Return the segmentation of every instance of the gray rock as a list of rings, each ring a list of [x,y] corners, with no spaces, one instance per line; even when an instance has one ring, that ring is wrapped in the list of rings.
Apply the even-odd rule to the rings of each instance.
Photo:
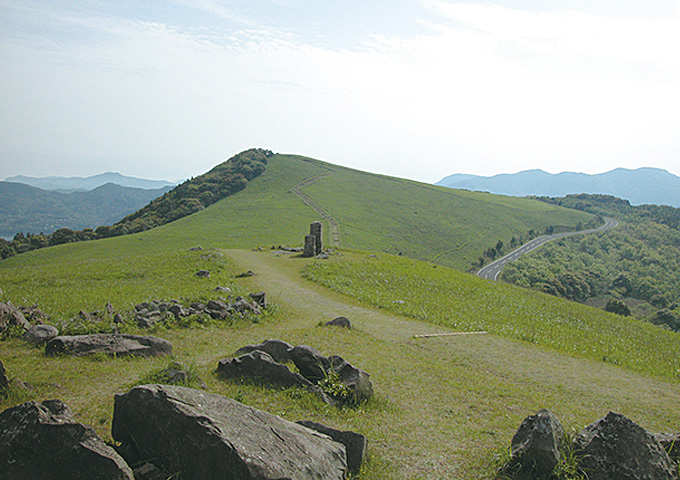
[[[59,332],[57,328],[53,326],[49,325],[34,325],[27,330],[23,335],[22,338],[29,343],[36,346],[41,345],[58,336]]]
[[[520,471],[532,474],[533,478],[548,478],[555,466],[562,460],[564,444],[564,430],[558,418],[548,410],[542,408],[536,415],[532,415],[524,419],[511,441],[511,447],[512,463],[519,466]]]
[[[207,305],[208,310],[210,310],[223,311],[227,309],[227,306],[223,301],[219,300],[210,300]]]
[[[323,435],[313,433],[309,429],[219,395],[177,386],[145,385],[133,389],[126,394],[116,395],[112,428],[113,438],[122,444],[138,448],[142,459],[153,459],[153,463],[167,472],[181,472],[185,480],[210,480],[218,478],[228,480],[343,480],[347,470],[344,446]]]
[[[306,235],[304,239],[304,247],[302,257],[312,257],[316,255],[316,237],[313,235]]]
[[[0,333],[9,327],[16,326],[24,328],[25,330],[29,329],[31,325],[26,319],[22,312],[10,302],[4,303],[0,302]]]
[[[172,345],[167,341],[157,337],[122,334],[93,334],[91,335],[67,336],[57,337],[49,341],[46,346],[46,355],[63,354],[81,356],[100,353],[114,356],[136,356],[149,357],[172,354]]]
[[[350,329],[351,327],[351,322],[345,317],[339,316],[341,317],[337,317],[332,320],[325,323],[326,326],[336,326],[338,327]]]
[[[362,464],[366,457],[368,445],[368,440],[364,435],[350,431],[342,431],[316,422],[304,420],[297,423],[313,430],[329,436],[333,440],[344,445],[346,449],[347,462],[348,472],[354,474],[358,474]]]
[[[578,453],[578,466],[585,471],[589,480],[669,480],[677,478],[675,468],[662,446],[644,429],[623,415],[611,412],[607,416],[588,426],[576,436],[575,443]]]
[[[670,459],[677,464],[680,460],[680,433],[668,434],[670,433],[651,433],[654,438],[662,447],[667,453]]]
[[[21,480],[61,480],[65,479],[74,480],[108,479],[115,480],[133,480],[133,472],[124,460],[116,452],[97,436],[92,428],[75,422],[70,411],[63,403],[57,400],[49,400],[41,403],[32,401],[6,410],[0,414],[0,477],[4,479]]]
[[[194,275],[200,278],[209,278],[210,276],[210,272],[206,270],[198,270]]]
[[[268,339],[260,344],[254,345],[247,345],[238,349],[234,355],[239,356],[249,353],[255,350],[259,350],[267,353],[272,357],[274,361],[281,363],[286,363],[291,361],[289,350],[294,347],[287,342],[275,339]]]
[[[350,402],[359,403],[370,399],[373,395],[373,391],[372,384],[369,378],[369,374],[353,366],[341,357],[336,355],[328,356],[331,370],[338,374],[343,385],[349,389],[351,393]]]
[[[235,358],[219,360],[217,371],[218,375],[224,378],[243,378],[267,383],[281,388],[300,387],[311,387],[312,383],[298,373],[290,371],[288,367],[280,363],[276,363],[272,357],[265,352],[259,350],[255,350],[247,354]]]
[[[299,345],[292,348],[289,352],[290,357],[302,376],[315,383],[325,378],[330,365],[328,358],[322,355],[319,351],[312,347],[304,345]]]
[[[266,292],[256,292],[255,293],[251,293],[249,296],[258,306],[262,308],[266,308],[267,306]]]
[[[0,360],[0,390],[3,390],[9,387],[9,379],[7,376],[4,366]]]

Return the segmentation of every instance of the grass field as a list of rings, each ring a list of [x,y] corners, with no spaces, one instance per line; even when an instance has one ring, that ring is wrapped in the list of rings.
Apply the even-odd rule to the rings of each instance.
[[[244,190],[194,215],[142,234],[47,248],[0,261],[0,300],[20,305],[36,305],[58,320],[103,307],[108,301],[119,311],[146,300],[215,298],[215,286],[229,286],[236,295],[264,289],[275,306],[261,320],[157,330],[153,333],[174,343],[174,358],[200,374],[211,390],[292,420],[307,418],[367,434],[372,457],[362,479],[493,479],[495,458],[506,453],[511,436],[523,418],[544,407],[554,410],[568,427],[578,428],[615,409],[654,431],[677,431],[680,425],[678,371],[677,342],[668,332],[628,323],[598,311],[520,289],[490,283],[462,273],[385,254],[420,238],[422,243],[403,253],[429,260],[460,266],[499,239],[551,224],[586,222],[589,217],[524,200],[447,190],[357,172],[298,157],[275,156],[266,171]],[[48,357],[14,337],[0,341],[0,356],[10,375],[33,385],[31,390],[14,389],[0,403],[2,409],[32,399],[59,398],[70,406],[79,420],[92,425],[108,440],[115,393],[123,392],[167,366],[171,359],[129,359]],[[280,338],[294,344],[309,344],[328,354],[338,354],[371,374],[377,398],[358,409],[339,410],[327,406],[311,395],[295,391],[272,391],[258,386],[220,381],[213,374],[218,361],[245,344],[258,343],[266,338]],[[295,184],[331,170],[330,174],[302,188],[339,221],[343,246],[374,249],[376,257],[343,249],[326,264],[268,250],[271,245],[299,244],[316,214],[289,191]],[[485,328],[491,335],[414,339],[414,334]],[[348,316],[356,327],[350,331],[318,327],[319,322],[341,315]],[[208,280],[193,276],[201,268],[212,272]],[[256,276],[238,280],[234,275],[252,269]],[[303,273],[330,286],[332,290],[302,278]],[[256,246],[268,247],[263,253],[250,250]]]

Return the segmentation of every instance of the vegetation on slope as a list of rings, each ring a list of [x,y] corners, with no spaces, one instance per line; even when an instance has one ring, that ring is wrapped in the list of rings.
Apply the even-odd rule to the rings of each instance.
[[[494,283],[450,269],[389,255],[365,256],[358,258],[313,263],[304,272],[305,277],[363,302],[397,313],[463,331],[485,331],[508,338],[517,339],[566,353],[616,365],[649,375],[661,376],[676,383],[680,378],[680,336],[637,319],[627,318],[508,285]]]
[[[102,225],[95,229],[89,228],[75,231],[69,228],[61,228],[48,235],[41,234],[19,233],[9,242],[0,238],[0,258],[4,259],[19,253],[60,244],[100,239],[145,231],[158,226],[163,225],[202,210],[214,203],[245,188],[249,181],[262,174],[266,168],[267,159],[273,154],[269,150],[251,149],[238,154],[204,174],[186,181],[160,197],[156,198],[140,210],[127,216],[112,226]],[[102,201],[98,203],[107,204],[111,202]],[[61,195],[49,191],[51,195]],[[87,192],[81,195],[87,195],[92,192]]]
[[[11,238],[18,232],[41,234],[49,234],[62,227],[76,230],[99,225],[112,223],[137,210],[169,190],[170,187],[154,189],[131,188],[109,183],[87,191],[64,193],[44,190],[20,183],[0,182],[0,236]]]
[[[565,238],[544,247],[507,266],[502,275],[502,279],[522,286],[536,288],[551,294],[605,308],[610,311],[628,315],[632,313],[676,330],[680,329],[680,256],[677,249],[680,244],[680,209],[666,206],[649,205],[633,206],[624,200],[602,195],[575,195],[559,199],[543,199],[553,203],[614,217],[622,221],[621,225],[612,231],[575,238]]]

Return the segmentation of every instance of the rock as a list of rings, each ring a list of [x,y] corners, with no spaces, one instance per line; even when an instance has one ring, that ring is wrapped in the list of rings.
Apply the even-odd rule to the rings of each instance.
[[[158,337],[121,334],[94,334],[90,335],[68,336],[57,337],[49,341],[46,346],[46,355],[63,354],[81,356],[99,353],[110,355],[123,356],[129,355],[147,357],[172,354],[172,345],[167,341]]]
[[[177,386],[145,385],[134,388],[126,394],[116,394],[112,430],[113,438],[124,446],[139,448],[142,459],[150,459],[166,472],[182,472],[182,478],[189,480],[210,480],[218,478],[228,480],[338,480],[345,479],[346,468],[345,447],[323,435],[313,433],[309,429],[219,395]]]
[[[337,317],[332,320],[325,323],[326,326],[336,326],[338,327],[350,329],[351,327],[351,322],[345,317],[340,316],[342,317]]]
[[[316,237],[313,235],[306,235],[304,239],[304,247],[302,257],[312,257],[316,255]]]
[[[212,291],[217,292],[230,293],[231,291],[232,290],[228,287],[218,286]]]
[[[113,318],[114,325],[115,324],[124,324],[125,322],[122,316],[118,313],[116,313]]]
[[[10,302],[4,303],[0,302],[0,332],[5,330],[9,327],[16,326],[24,328],[25,330],[29,329],[31,325],[26,319],[22,312]]]
[[[252,293],[249,295],[252,300],[260,307],[265,308],[267,307],[266,293],[264,292],[255,292],[257,293]]]
[[[322,233],[323,225],[321,221],[315,221],[310,224],[310,235],[315,236],[316,240],[315,245],[316,249],[315,250],[315,254],[317,255],[321,253],[323,249],[322,237]]]
[[[234,355],[237,356],[243,355],[251,352],[255,350],[259,350],[267,353],[272,357],[274,361],[281,363],[286,363],[291,361],[289,350],[293,348],[288,342],[275,339],[268,339],[260,344],[254,345],[247,345],[238,349]]]
[[[333,440],[344,445],[346,449],[347,462],[348,472],[354,474],[358,474],[362,464],[365,459],[368,445],[368,440],[364,435],[350,431],[343,431],[318,423],[310,421],[298,421],[297,423],[313,430],[329,436]]]
[[[252,380],[261,381],[281,388],[300,387],[311,387],[312,383],[301,375],[291,371],[287,366],[275,362],[273,358],[267,353],[259,350],[255,350],[247,354],[231,359],[224,359],[219,361],[217,369],[217,373],[223,378],[244,378]]]
[[[200,246],[195,246],[197,247],[193,247],[188,250],[192,251],[201,251],[204,249]]]
[[[251,277],[255,275],[254,272],[253,272],[249,270],[249,271],[236,275],[235,278],[246,278]]]
[[[194,275],[200,278],[209,278],[210,276],[210,272],[207,270],[198,270]]]
[[[0,414],[0,478],[16,480],[60,480],[64,479],[75,480],[105,479],[118,480],[133,480],[133,472],[121,456],[95,434],[94,429],[76,422],[68,408],[59,400],[49,400],[41,403],[32,401],[6,410]]]
[[[53,326],[49,325],[34,325],[27,330],[23,335],[22,338],[26,341],[32,345],[36,346],[41,345],[58,336],[59,332],[57,328]]]
[[[671,434],[665,433],[653,433],[652,435],[654,438],[662,447],[667,453],[670,459],[677,464],[680,460],[680,433]]]
[[[562,459],[564,443],[564,430],[558,418],[548,410],[542,408],[536,415],[532,415],[524,419],[511,441],[511,453],[512,457],[511,464],[518,465],[520,471],[526,474],[532,474],[532,478],[548,478],[555,467]]]
[[[216,311],[223,312],[227,310],[227,306],[223,301],[219,300],[210,300],[207,305],[207,309],[210,311]]]
[[[4,366],[0,360],[0,391],[5,389],[9,387],[9,379],[5,370]]]
[[[644,429],[623,415],[611,412],[605,417],[590,425],[576,436],[575,445],[578,451],[578,467],[585,471],[589,480],[670,480],[676,478],[675,468],[667,454],[658,442]]]
[[[289,352],[290,357],[302,376],[315,383],[325,378],[327,374],[327,371],[330,366],[329,360],[318,351],[312,347],[304,345],[300,345],[292,348]]]
[[[373,396],[373,390],[368,373],[353,366],[341,357],[336,355],[327,357],[330,364],[330,369],[339,375],[340,380],[343,385],[349,389],[351,393],[350,397],[350,402],[359,403],[368,400]]]
[[[330,258],[330,256],[327,252],[324,252],[320,253],[313,258],[317,259],[326,259]]]

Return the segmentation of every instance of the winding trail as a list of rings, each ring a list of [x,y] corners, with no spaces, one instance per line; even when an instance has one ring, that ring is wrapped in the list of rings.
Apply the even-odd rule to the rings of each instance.
[[[304,203],[316,211],[322,218],[328,222],[330,229],[330,233],[331,245],[335,247],[341,247],[339,224],[335,218],[331,214],[315,201],[306,193],[302,189],[302,187],[310,184],[321,178],[329,176],[333,174],[333,172],[326,172],[306,179],[291,188],[290,192],[296,195]]]
[[[385,474],[381,478],[435,479],[491,479],[493,474],[484,463],[485,449],[508,445],[522,418],[544,407],[559,412],[575,425],[585,425],[610,410],[624,412],[644,425],[648,415],[680,423],[680,414],[669,413],[667,406],[680,403],[680,386],[635,374],[607,364],[572,357],[522,342],[491,335],[447,336],[424,339],[414,338],[414,334],[445,333],[453,330],[367,306],[302,278],[299,272],[315,261],[290,254],[236,250],[224,250],[239,270],[252,270],[256,276],[241,280],[244,287],[265,291],[277,307],[276,321],[266,321],[235,332],[255,344],[266,338],[280,338],[295,344],[310,344],[324,353],[336,353],[370,373],[380,404],[365,411],[315,418],[319,422],[329,421],[347,429],[370,433],[370,451],[396,471],[395,475]],[[352,320],[353,330],[318,327],[319,322],[343,315]]]
[[[520,256],[530,252],[550,241],[566,237],[594,233],[612,229],[620,225],[617,220],[610,218],[605,218],[605,224],[595,229],[591,229],[573,232],[566,232],[557,234],[540,236],[530,241],[508,254],[484,267],[477,272],[477,276],[491,280],[496,280],[507,263],[517,260]]]

